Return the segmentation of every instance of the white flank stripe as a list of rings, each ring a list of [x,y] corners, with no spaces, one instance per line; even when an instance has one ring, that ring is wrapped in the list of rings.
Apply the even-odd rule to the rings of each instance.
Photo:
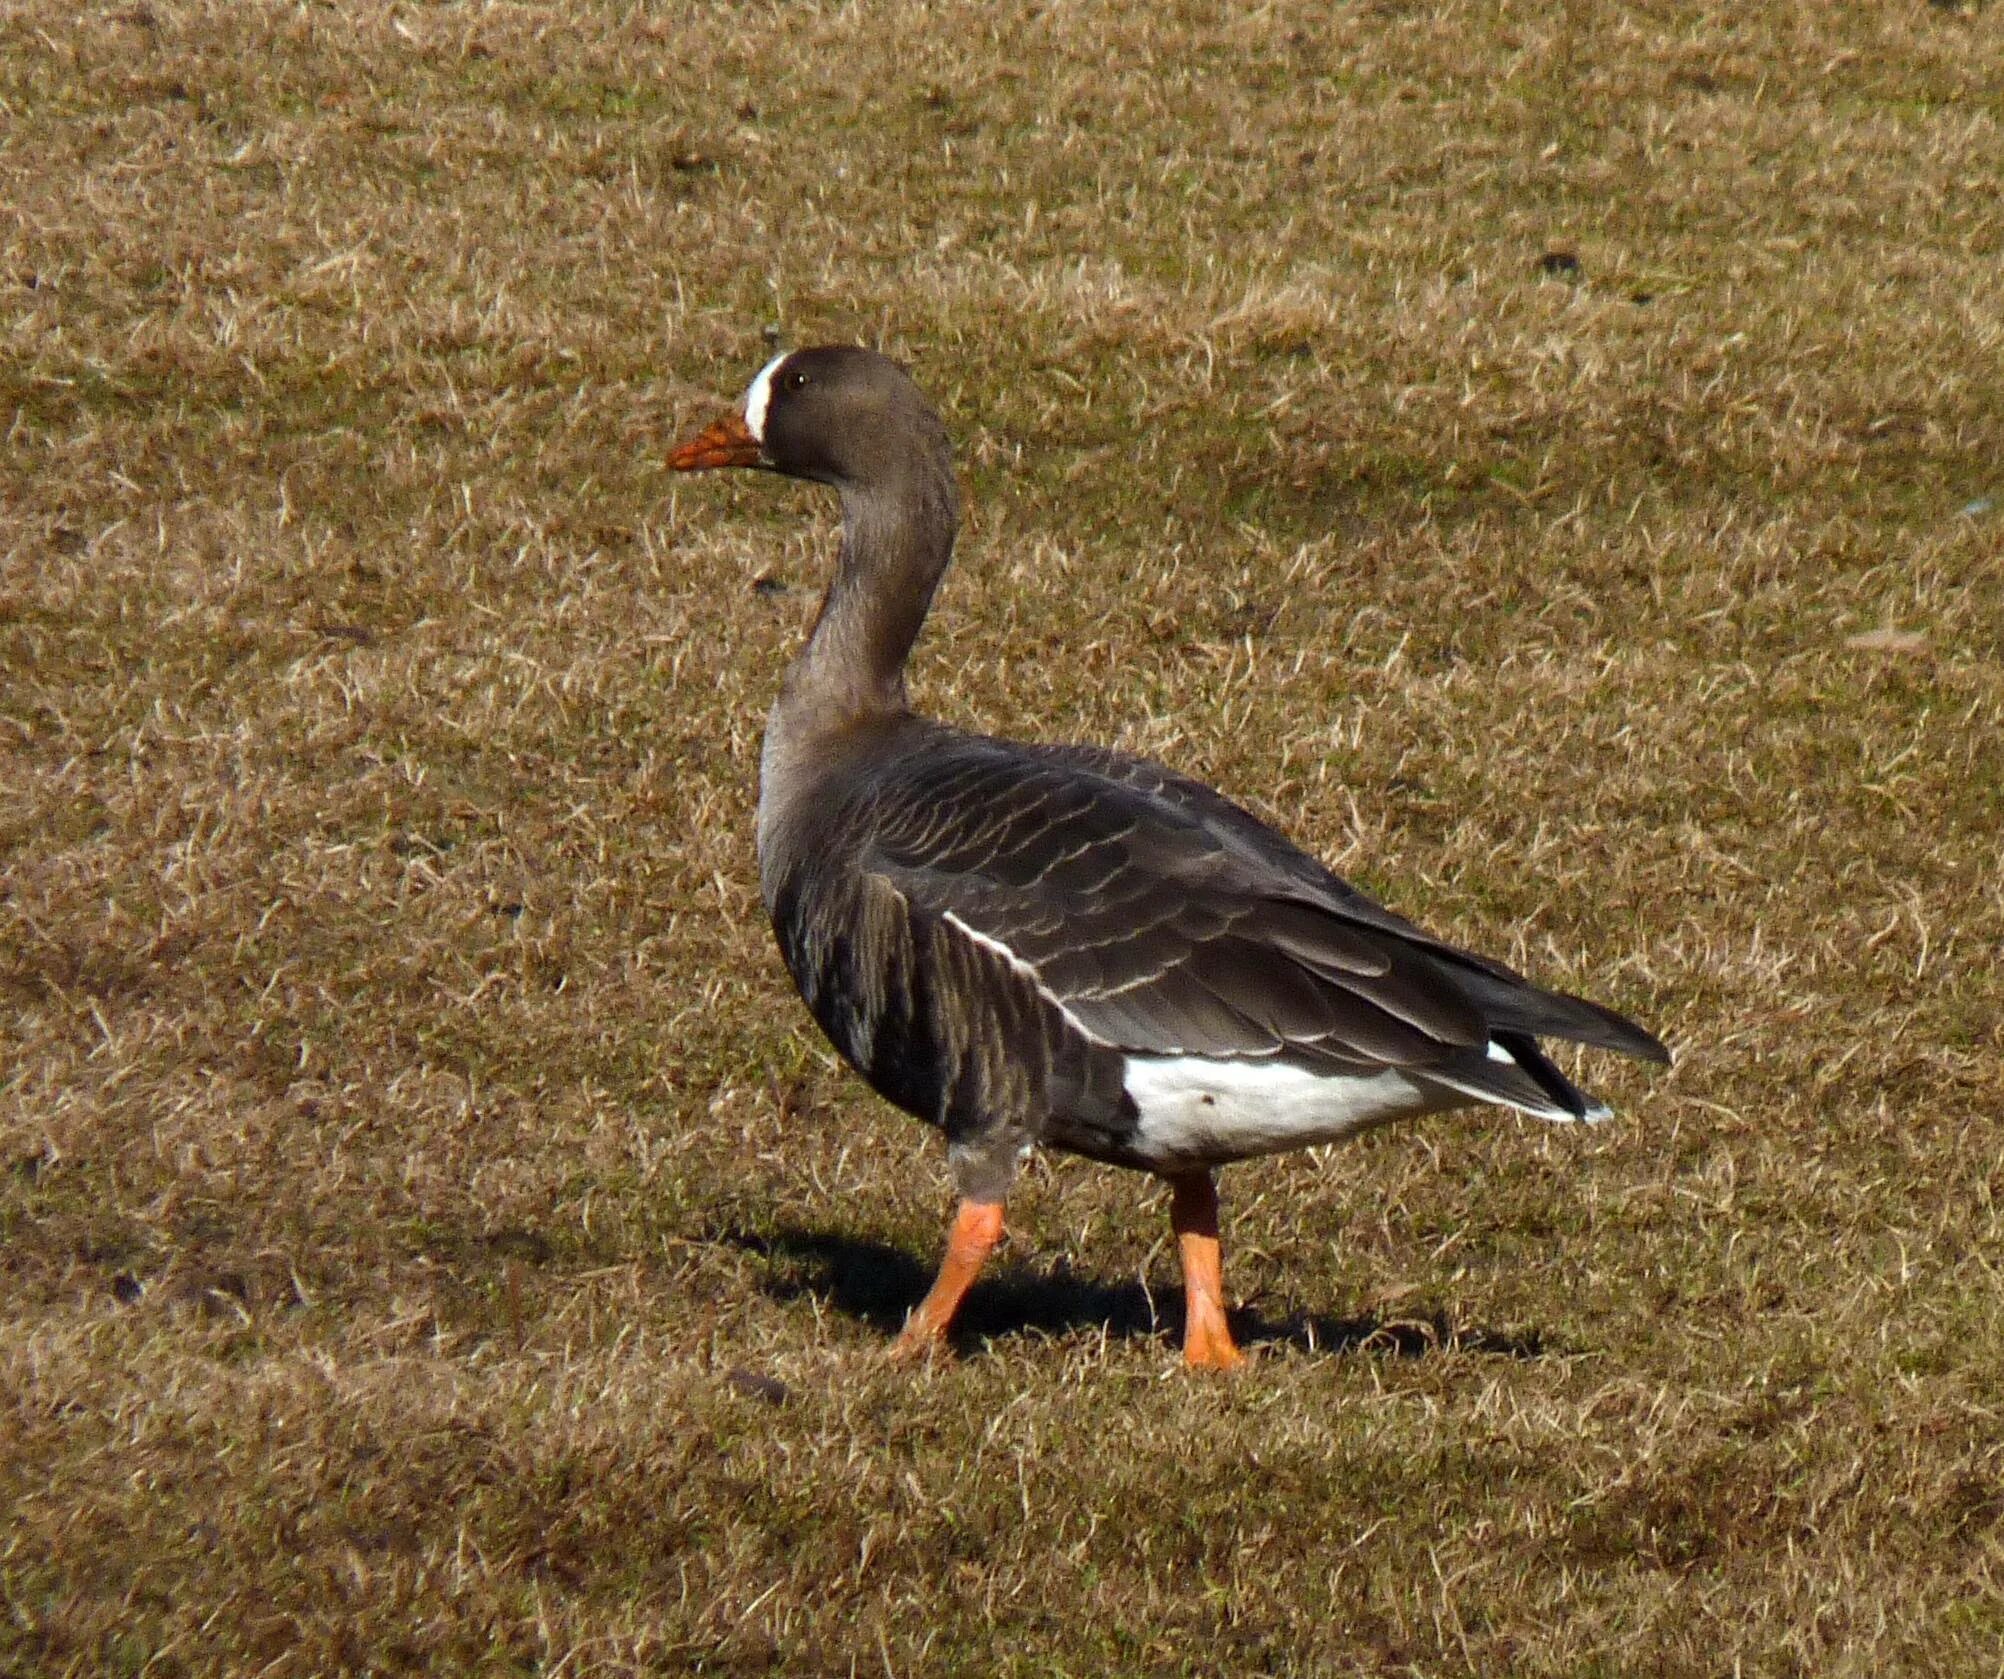
[[[1150,1162],[1165,1167],[1218,1164],[1257,1155],[1336,1141],[1363,1129],[1456,1105],[1465,1100],[1452,1091],[1426,1087],[1393,1068],[1370,1074],[1323,1074],[1274,1062],[1226,1061],[1193,1056],[1153,1057],[1129,1055],[1124,1083],[1141,1116],[1135,1144]]]
[[[1062,1014],[1071,1026],[1096,1044],[1107,1045],[1108,1041],[1091,1032],[1050,988],[1045,985],[1035,968],[1021,958],[1004,943],[972,927],[951,911],[943,911],[941,918],[977,945],[998,955],[1013,969],[1028,979],[1042,997]]]
[[[762,446],[765,441],[765,426],[771,395],[771,380],[775,371],[787,358],[790,352],[784,352],[769,361],[757,374],[748,389],[745,405],[745,419],[748,430]]]
[[[1147,1164],[1164,1169],[1213,1166],[1254,1156],[1334,1142],[1373,1127],[1447,1109],[1492,1103],[1552,1121],[1575,1117],[1554,1106],[1539,1109],[1460,1089],[1436,1075],[1423,1082],[1393,1067],[1374,1073],[1323,1073],[1270,1060],[1223,1060],[1188,1054],[1148,1055],[1125,1050],[1124,1085],[1138,1112],[1139,1126],[1130,1144]],[[1083,1035],[1104,1047],[1118,1047],[1092,1031],[1042,981],[1036,969],[1003,942],[976,929],[949,910],[940,917],[976,945],[997,955],[1024,978]],[[1514,1064],[1515,1058],[1492,1038],[1485,1047],[1490,1060]],[[1610,1117],[1606,1106],[1588,1097],[1587,1121]]]

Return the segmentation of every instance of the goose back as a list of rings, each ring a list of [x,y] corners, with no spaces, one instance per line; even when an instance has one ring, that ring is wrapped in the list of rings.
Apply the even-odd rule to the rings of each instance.
[[[762,817],[765,896],[784,958],[821,1026],[882,1093],[967,1146],[988,1127],[1003,1157],[1038,1139],[1115,1163],[1159,1165],[1135,1093],[1157,1090],[1168,1065],[1238,1068],[1227,1080],[1285,1068],[1327,1107],[1339,1086],[1369,1094],[1357,1112],[1331,1110],[1332,1133],[1474,1099],[1499,1102],[1550,1118],[1595,1117],[1600,1111],[1535,1046],[1536,1031],[1659,1058],[1662,1046],[1631,1023],[1432,937],[1371,900],[1222,796],[1145,760],[1090,748],[1020,746],[906,717],[847,734],[813,779],[770,793]],[[1299,1144],[1301,1127],[1214,1126],[1195,1145],[1206,1164]]]

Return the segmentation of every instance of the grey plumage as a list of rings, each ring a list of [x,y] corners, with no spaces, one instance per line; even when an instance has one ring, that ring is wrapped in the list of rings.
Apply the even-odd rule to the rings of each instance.
[[[1500,965],[1435,939],[1361,894],[1226,800],[1153,764],[1094,749],[1017,746],[906,716],[882,730],[814,799],[814,839],[773,871],[769,905],[781,946],[818,1021],[881,1092],[968,1146],[990,1125],[1115,1163],[1132,1163],[1133,1103],[1123,1100],[1118,1066],[1130,1055],[1272,1060],[1336,1074],[1399,1068],[1442,1096],[1493,1100],[1553,1118],[1586,1116],[1591,1104],[1534,1046],[1533,1033],[1668,1059],[1658,1040],[1607,1009],[1534,986]],[[1507,1061],[1487,1053],[1499,1032]]]

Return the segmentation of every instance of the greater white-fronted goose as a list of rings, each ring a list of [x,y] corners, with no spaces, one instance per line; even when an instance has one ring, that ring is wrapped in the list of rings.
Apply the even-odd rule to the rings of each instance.
[[[944,1131],[960,1199],[939,1276],[897,1342],[903,1353],[937,1344],[1003,1228],[1003,1201],[1027,1152],[1040,1143],[1168,1179],[1186,1291],[1185,1360],[1225,1368],[1241,1360],[1225,1320],[1213,1169],[1232,1160],[1321,1143],[1418,1114],[1486,1102],[1558,1122],[1606,1117],[1538,1048],[1541,1035],[1669,1062],[1657,1038],[1606,1007],[1536,987],[1502,965],[1439,940],[1374,902],[1219,793],[1147,761],[1097,747],[1025,745],[960,731],[909,710],[903,671],[955,542],[959,507],[949,443],[939,417],[900,366],[861,347],[821,347],[780,355],[755,376],[742,409],[673,450],[673,469],[758,468],[831,485],[842,498],[842,548],[809,641],[787,671],[764,736],[757,835],[762,892],[786,965],[826,1036],[885,1098]]]

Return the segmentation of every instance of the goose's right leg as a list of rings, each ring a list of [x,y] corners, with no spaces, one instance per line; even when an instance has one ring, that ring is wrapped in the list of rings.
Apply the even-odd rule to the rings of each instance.
[[[945,1256],[931,1289],[912,1313],[893,1348],[893,1357],[906,1360],[929,1351],[943,1341],[954,1315],[1004,1230],[1004,1210],[1001,1201],[961,1200],[949,1232]]]

